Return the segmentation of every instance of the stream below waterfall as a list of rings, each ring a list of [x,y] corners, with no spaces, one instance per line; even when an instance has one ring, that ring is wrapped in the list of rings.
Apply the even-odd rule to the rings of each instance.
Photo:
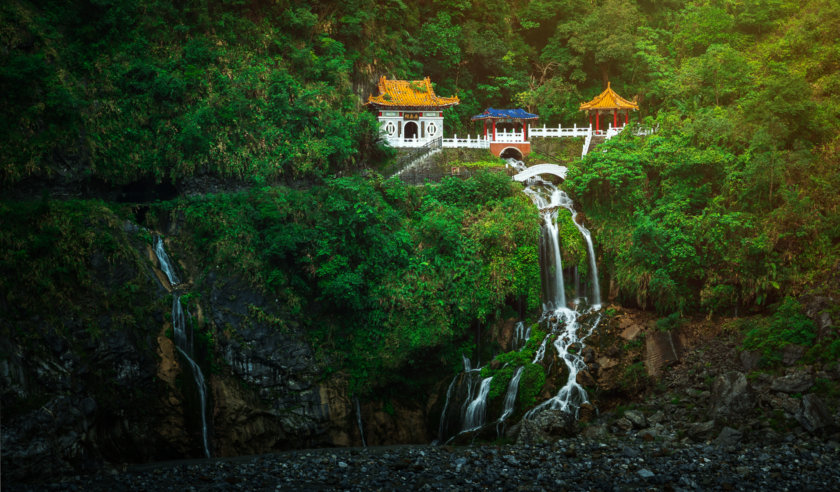
[[[522,418],[529,419],[546,409],[558,410],[577,416],[581,405],[588,402],[587,392],[577,381],[577,374],[586,367],[581,354],[585,341],[596,329],[601,319],[601,297],[594,248],[589,230],[577,221],[577,213],[569,196],[552,183],[538,176],[526,179],[524,191],[537,208],[541,217],[540,256],[542,311],[539,322],[546,332],[536,351],[532,364],[546,364],[546,352],[549,344],[555,349],[557,359],[563,362],[567,371],[567,378],[557,394],[527,411]],[[481,378],[481,368],[472,369],[468,358],[464,357],[464,371],[454,377],[448,388],[439,426],[438,443],[450,442],[460,435],[474,433],[487,426],[488,395],[493,376]],[[575,298],[571,305],[567,302],[558,221],[561,211],[567,211],[586,244],[589,268],[588,295],[581,295],[580,286],[581,281],[575,267],[573,276]],[[516,368],[508,384],[499,417],[495,420],[497,435],[500,431],[498,427],[515,412],[516,397],[524,366]],[[512,350],[523,350],[531,335],[531,329],[526,327],[523,320],[515,326]],[[527,169],[522,162],[509,159],[507,164],[519,173]]]

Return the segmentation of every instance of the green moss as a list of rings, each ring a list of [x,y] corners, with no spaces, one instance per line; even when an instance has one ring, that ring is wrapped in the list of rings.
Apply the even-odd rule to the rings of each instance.
[[[528,409],[536,404],[536,399],[545,384],[546,378],[545,371],[542,366],[535,364],[526,364],[520,383],[519,391],[517,397],[520,409]]]

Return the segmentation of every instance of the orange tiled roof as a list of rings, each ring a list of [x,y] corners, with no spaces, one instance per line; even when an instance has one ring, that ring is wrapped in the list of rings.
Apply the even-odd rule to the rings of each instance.
[[[379,107],[393,107],[444,108],[459,104],[459,97],[440,97],[435,95],[429,77],[419,81],[396,80],[389,80],[383,75],[378,84],[380,94],[375,97],[370,95],[367,103]]]
[[[636,102],[626,100],[613,91],[610,86],[610,82],[609,81],[607,89],[590,101],[585,103],[581,103],[579,110],[600,110],[629,109],[638,110],[639,108]]]

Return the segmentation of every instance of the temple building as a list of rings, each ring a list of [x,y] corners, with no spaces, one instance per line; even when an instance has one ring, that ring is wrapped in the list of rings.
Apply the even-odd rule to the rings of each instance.
[[[419,147],[443,136],[443,109],[459,104],[459,97],[440,97],[435,94],[429,78],[415,81],[401,80],[389,80],[383,75],[378,82],[379,96],[369,96],[368,103],[378,111],[378,117],[384,137],[392,147]]]
[[[538,115],[527,112],[520,108],[512,109],[500,109],[488,108],[483,112],[472,117],[471,121],[483,121],[484,139],[489,142],[489,149],[496,157],[515,157],[519,159],[530,154],[531,146],[529,141],[527,124],[538,119]],[[496,124],[504,124],[511,127],[509,131],[499,132]],[[516,131],[521,125],[521,132]],[[488,129],[488,121],[491,125]]]
[[[600,114],[612,114],[613,118],[612,127],[619,127],[619,112],[624,111],[624,122],[622,126],[629,123],[629,110],[639,110],[638,103],[624,99],[611,89],[609,81],[607,87],[603,92],[590,101],[581,104],[579,110],[588,112],[590,127],[593,125],[593,112],[595,115],[595,131],[599,133],[601,129]]]

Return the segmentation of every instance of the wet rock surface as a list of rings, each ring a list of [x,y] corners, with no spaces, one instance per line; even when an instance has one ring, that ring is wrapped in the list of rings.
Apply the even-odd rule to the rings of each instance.
[[[723,446],[653,442],[629,438],[597,440],[579,438],[554,440],[550,443],[506,446],[442,447],[418,446],[305,450],[240,458],[154,464],[92,476],[76,477],[61,483],[30,485],[4,484],[4,490],[199,490],[241,489],[246,490],[630,490],[832,490],[840,478],[840,444],[806,439],[774,446]]]

